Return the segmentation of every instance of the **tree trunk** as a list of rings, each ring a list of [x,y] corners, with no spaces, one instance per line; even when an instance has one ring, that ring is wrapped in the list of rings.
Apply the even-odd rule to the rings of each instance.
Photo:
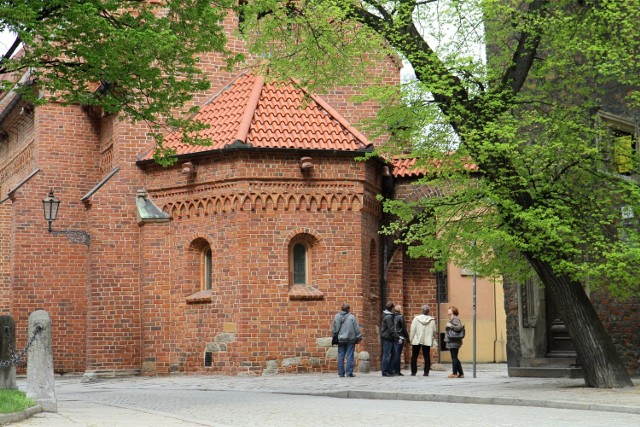
[[[586,385],[590,387],[608,388],[634,387],[633,383],[610,337],[604,328],[593,306],[580,282],[574,281],[563,275],[556,274],[549,264],[533,256],[526,256],[529,261],[550,293],[554,303],[559,310],[564,320],[582,366]]]

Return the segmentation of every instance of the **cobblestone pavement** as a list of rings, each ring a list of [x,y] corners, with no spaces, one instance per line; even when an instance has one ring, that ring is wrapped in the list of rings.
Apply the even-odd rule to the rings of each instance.
[[[296,395],[296,401],[306,402],[303,396],[337,397],[342,399],[315,399],[328,407],[343,405],[351,399],[367,399],[367,404],[375,409],[375,400],[479,404],[488,411],[487,405],[503,405],[517,407],[530,407],[531,417],[539,416],[536,408],[550,408],[589,411],[594,415],[612,411],[625,420],[637,418],[638,422],[628,425],[640,425],[640,380],[636,380],[636,388],[607,390],[585,388],[583,379],[509,378],[505,364],[477,364],[475,379],[471,365],[465,365],[465,379],[447,379],[448,372],[434,370],[429,377],[418,376],[382,377],[379,372],[357,374],[356,378],[340,378],[335,374],[313,374],[258,376],[195,376],[133,377],[101,380],[84,384],[79,377],[56,379],[57,414],[37,414],[31,419],[14,424],[20,426],[133,425],[126,422],[136,419],[135,426],[241,425],[232,419],[219,418],[219,414],[227,413],[229,417],[242,412],[259,414],[258,423],[245,425],[317,425],[312,418],[303,423],[287,424],[280,418],[282,414],[269,409],[282,403],[283,395]],[[86,419],[94,421],[89,424],[81,424]],[[371,416],[375,419],[375,410],[371,410]],[[382,422],[387,413],[380,414]],[[247,396],[255,396],[247,402]],[[21,389],[25,385],[19,381]]]

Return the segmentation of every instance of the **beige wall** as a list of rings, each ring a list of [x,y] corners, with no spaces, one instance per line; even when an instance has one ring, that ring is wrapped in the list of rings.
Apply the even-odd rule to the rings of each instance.
[[[504,297],[501,279],[486,278],[476,277],[476,363],[506,362],[506,316],[504,308]],[[448,279],[449,295],[448,302],[440,304],[440,331],[444,332],[448,320],[447,309],[451,304],[458,308],[461,321],[465,324],[466,336],[459,354],[460,359],[464,364],[473,362],[473,277],[469,271],[464,271],[452,264],[448,264]],[[441,363],[451,362],[449,351],[441,351]]]

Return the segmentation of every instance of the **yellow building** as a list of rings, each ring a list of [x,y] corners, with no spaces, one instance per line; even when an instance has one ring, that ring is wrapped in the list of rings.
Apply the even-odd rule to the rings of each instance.
[[[439,286],[440,302],[437,313],[439,320],[439,330],[441,334],[441,342],[448,319],[447,312],[448,307],[452,305],[457,307],[459,311],[459,317],[465,326],[466,335],[459,353],[460,360],[465,364],[473,362],[473,350],[475,338],[475,357],[476,363],[506,362],[506,316],[504,306],[504,293],[501,279],[476,277],[476,310],[475,323],[476,337],[474,338],[473,305],[473,275],[472,271],[449,264],[444,279],[444,285]],[[440,354],[440,360],[443,364],[452,361],[449,352],[440,347],[438,350]]]

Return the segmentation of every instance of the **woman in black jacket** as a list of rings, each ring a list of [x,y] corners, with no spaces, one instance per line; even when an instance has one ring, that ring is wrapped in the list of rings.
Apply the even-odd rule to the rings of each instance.
[[[448,375],[449,378],[464,378],[464,375],[461,363],[458,357],[458,353],[463,341],[463,338],[451,338],[446,331],[451,330],[458,332],[463,329],[463,325],[458,316],[459,312],[456,306],[450,306],[447,311],[447,313],[450,317],[450,321],[446,324],[445,333],[445,340],[447,348],[450,352],[452,361],[452,374]]]

